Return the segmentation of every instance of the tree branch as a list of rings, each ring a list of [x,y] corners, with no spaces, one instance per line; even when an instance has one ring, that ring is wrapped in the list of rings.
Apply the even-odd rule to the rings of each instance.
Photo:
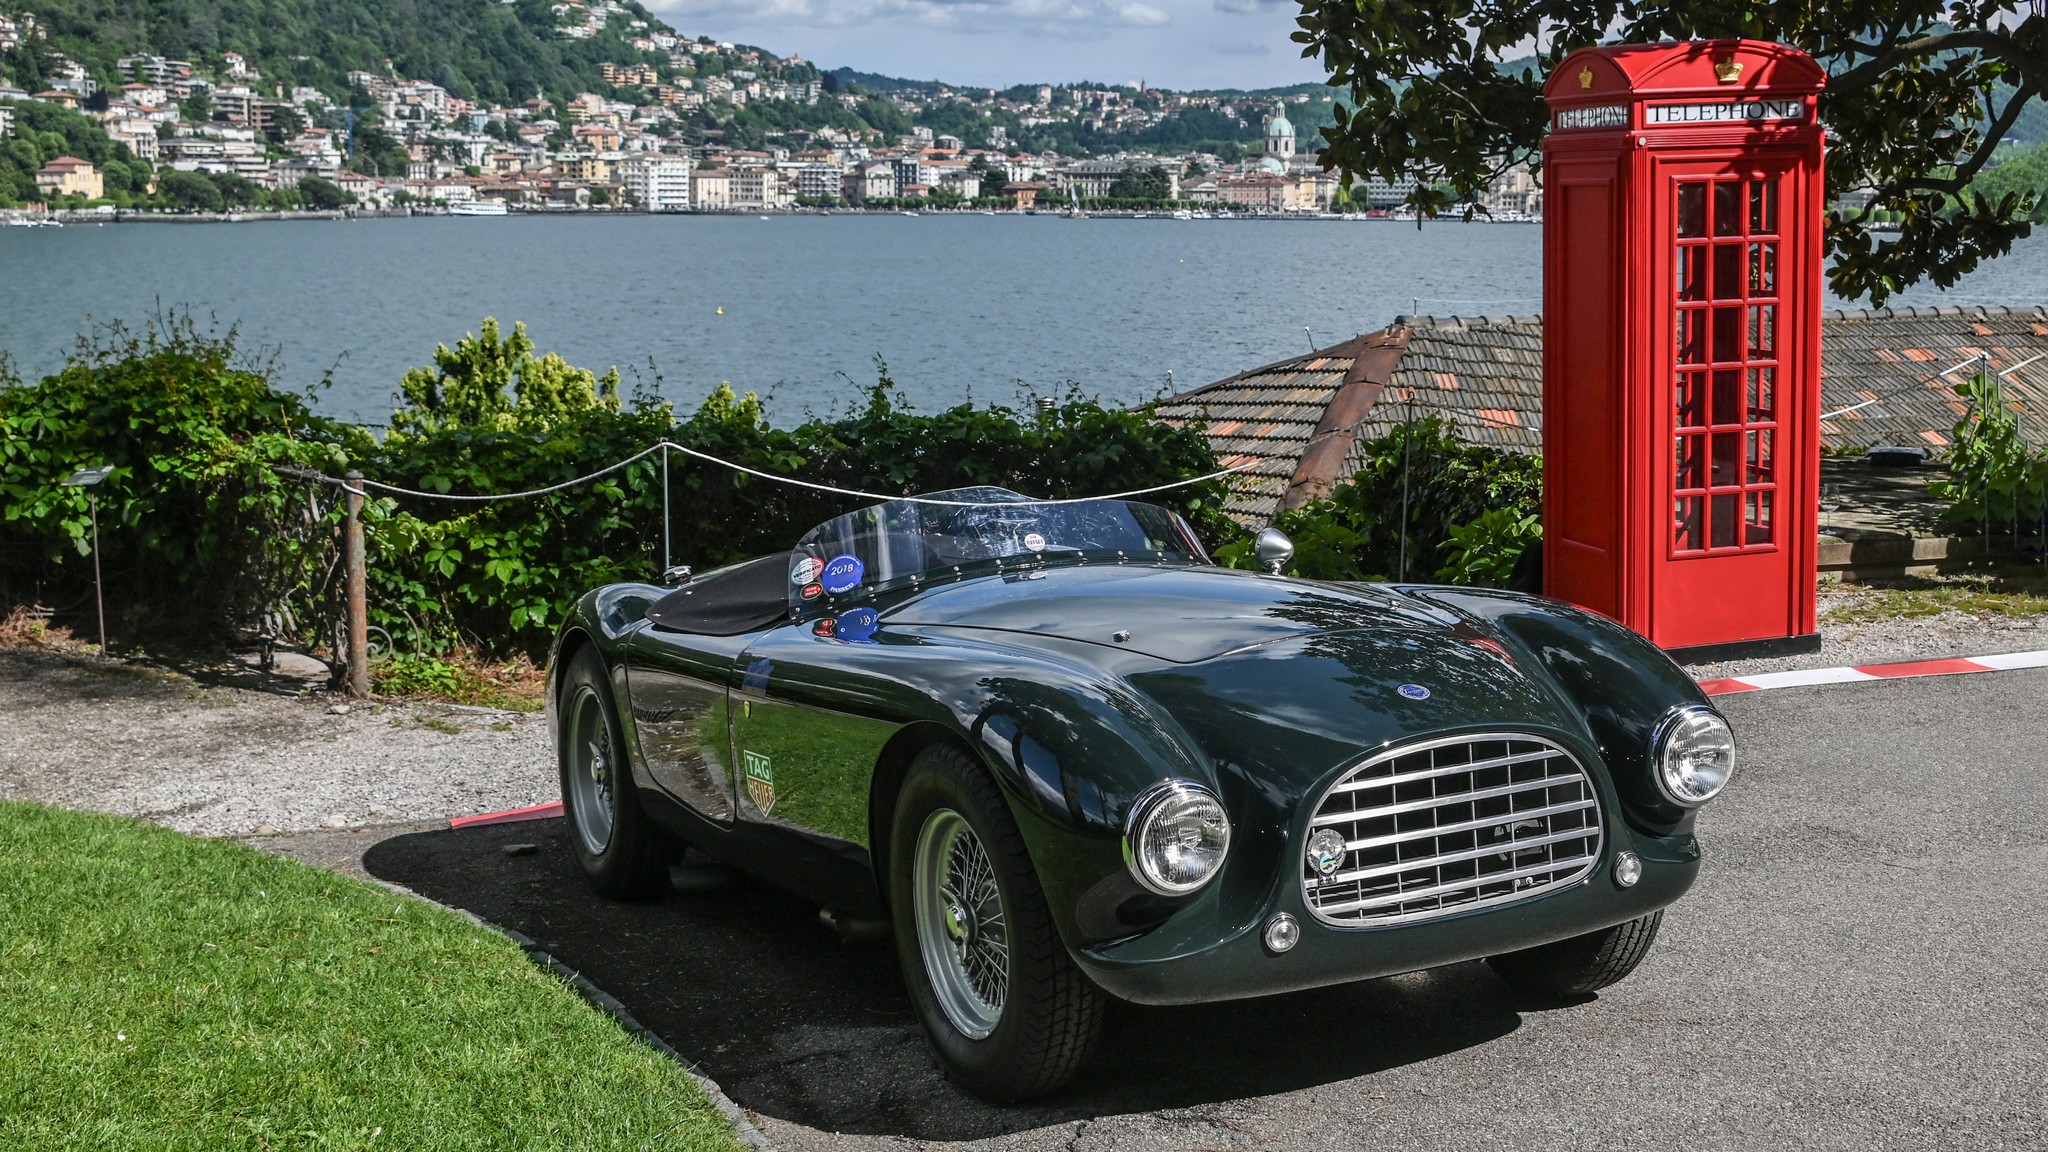
[[[1922,35],[1894,45],[1852,45],[1871,54],[1870,59],[1828,79],[1828,92],[1837,96],[1869,87],[1892,68],[1911,60],[1959,49],[1974,49],[2001,60],[2024,66],[2034,62],[2026,57],[2011,37],[1984,30],[1965,30]]]

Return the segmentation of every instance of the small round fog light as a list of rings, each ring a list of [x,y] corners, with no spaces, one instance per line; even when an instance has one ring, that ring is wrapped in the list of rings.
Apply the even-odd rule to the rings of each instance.
[[[1643,867],[1640,857],[1633,852],[1623,851],[1615,857],[1613,876],[1618,886],[1622,888],[1632,887],[1641,879]]]
[[[1272,917],[1265,926],[1263,933],[1263,944],[1270,953],[1277,955],[1287,952],[1298,943],[1300,936],[1300,927],[1296,919],[1289,914],[1283,912]]]

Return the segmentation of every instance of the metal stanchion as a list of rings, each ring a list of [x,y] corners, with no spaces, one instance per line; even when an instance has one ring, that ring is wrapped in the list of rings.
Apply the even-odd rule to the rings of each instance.
[[[351,470],[345,474],[346,525],[344,537],[347,589],[346,621],[348,652],[346,691],[353,698],[367,698],[370,693],[366,604],[366,565],[361,513],[363,502],[363,476],[359,471]]]
[[[84,487],[87,491],[91,524],[96,610],[100,653],[103,657],[109,653],[105,628],[103,587],[97,517],[96,486],[114,470],[112,465],[102,465],[76,471],[60,483],[64,486]]]

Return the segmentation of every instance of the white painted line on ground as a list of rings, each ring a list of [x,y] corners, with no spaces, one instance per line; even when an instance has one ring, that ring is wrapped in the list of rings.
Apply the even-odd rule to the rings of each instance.
[[[2048,651],[2032,651],[1997,655],[1975,656],[1969,658],[1972,662],[1997,670],[2003,670],[2042,667],[2048,667]]]
[[[1880,678],[1855,668],[1839,667],[1830,668],[1755,674],[1735,678],[1750,686],[1761,689],[1874,680]]]
[[[1957,658],[1943,658],[1869,665],[1753,674],[1703,680],[1701,686],[1708,696],[1722,695],[1767,689],[1966,673],[2037,668],[2048,668],[2048,650],[2033,651]]]

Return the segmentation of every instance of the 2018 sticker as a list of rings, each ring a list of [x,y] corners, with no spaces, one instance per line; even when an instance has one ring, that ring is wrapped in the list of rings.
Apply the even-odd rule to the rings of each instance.
[[[824,565],[821,582],[825,591],[833,595],[840,595],[858,586],[865,572],[861,559],[849,554],[843,554],[833,558]]]

